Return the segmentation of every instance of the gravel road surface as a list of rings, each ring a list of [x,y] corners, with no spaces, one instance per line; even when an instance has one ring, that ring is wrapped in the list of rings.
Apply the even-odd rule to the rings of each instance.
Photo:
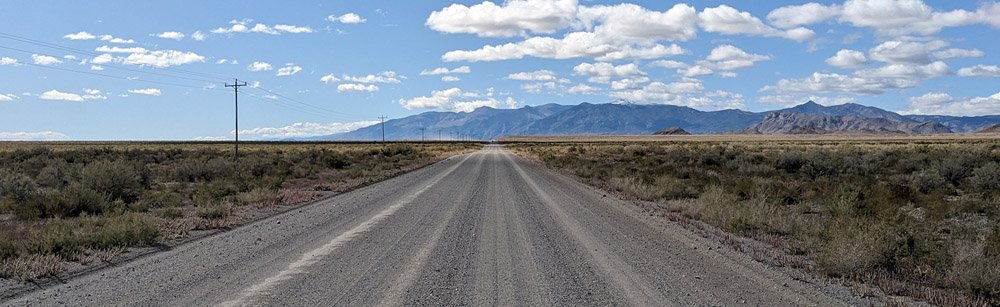
[[[0,305],[173,306],[364,306],[462,305],[565,306],[598,305],[667,306],[834,306],[860,303],[830,286],[804,282],[762,265],[660,218],[641,212],[638,207],[514,155],[502,147],[492,145],[472,154],[457,156],[419,170],[260,221],[22,295]]]

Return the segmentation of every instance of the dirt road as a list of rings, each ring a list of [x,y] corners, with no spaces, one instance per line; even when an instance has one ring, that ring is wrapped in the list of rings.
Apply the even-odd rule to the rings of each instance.
[[[4,302],[0,305],[181,305],[192,306],[301,305],[314,306],[337,305],[514,305],[518,306],[587,305],[676,306],[708,305],[833,306],[860,303],[827,287],[796,280],[662,220],[640,212],[637,207],[517,157],[498,146],[488,146],[476,153],[458,156],[420,170],[267,219],[87,275]]]

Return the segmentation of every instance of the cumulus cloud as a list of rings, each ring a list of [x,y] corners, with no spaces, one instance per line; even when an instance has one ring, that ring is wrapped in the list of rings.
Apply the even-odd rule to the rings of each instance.
[[[260,61],[255,61],[248,65],[247,69],[250,71],[256,72],[263,71],[268,71],[273,70],[273,66],[269,63]]]
[[[590,86],[586,84],[578,84],[576,85],[571,87],[566,90],[567,93],[574,94],[591,94],[596,93],[599,89],[595,87]]]
[[[123,59],[122,63],[129,65],[147,65],[160,68],[181,65],[198,62],[204,62],[205,58],[202,56],[192,52],[186,52],[174,50],[156,50],[143,53],[132,53]]]
[[[169,31],[167,32],[163,32],[156,35],[156,36],[160,38],[178,40],[178,41],[184,38],[186,36],[182,33],[173,31]]]
[[[195,32],[191,34],[191,38],[197,41],[203,41],[207,39],[207,35],[200,31],[195,31]]]
[[[81,96],[84,100],[103,100],[107,99],[107,97],[103,95],[101,91],[97,89],[84,89],[85,94]]]
[[[68,139],[68,135],[58,132],[51,131],[31,132],[6,132],[0,131],[0,140],[9,141],[49,141],[64,140]]]
[[[937,77],[947,75],[951,73],[949,68],[943,61],[939,61],[923,65],[895,64],[890,64],[879,68],[862,70],[855,73],[856,75],[868,78],[892,78],[912,80],[916,80]]]
[[[128,90],[129,93],[136,94],[155,96],[159,96],[162,95],[161,90],[153,88],[148,88],[144,89],[136,89]]]
[[[672,60],[657,60],[647,65],[650,67],[658,67],[672,69],[679,69],[689,67],[686,63],[681,62]]]
[[[69,101],[76,102],[80,102],[85,100],[81,95],[72,93],[61,92],[57,90],[51,90],[43,93],[39,96],[40,99],[47,100]]]
[[[807,4],[781,7],[773,10],[766,16],[770,23],[777,27],[785,29],[814,24],[830,19],[840,14],[840,9],[838,5],[828,6],[816,3],[805,3]]]
[[[946,93],[936,92],[932,92],[921,96],[913,97],[909,98],[909,108],[899,112],[902,114],[918,114],[941,115],[965,116],[980,115],[991,115],[1000,114],[1000,92],[987,97],[978,97],[963,99],[957,99]]]
[[[320,82],[321,81],[327,84],[335,83],[340,81],[341,80],[332,74],[328,74],[320,78]]]
[[[985,53],[977,49],[968,49],[950,48],[950,49],[934,52],[933,56],[940,59],[946,59],[964,57],[981,57],[985,55]]]
[[[425,69],[420,72],[420,75],[431,75],[454,74],[460,74],[471,73],[471,68],[468,66],[462,66],[451,69],[444,67],[440,67],[430,70]]]
[[[263,33],[273,35],[279,35],[283,33],[290,33],[294,34],[303,33],[311,33],[316,31],[307,26],[299,26],[283,24],[279,24],[272,27],[262,23],[256,23],[251,27],[252,20],[248,19],[243,20],[236,20],[230,21],[230,27],[221,27],[211,30],[212,33],[219,34],[248,33]]]
[[[751,67],[758,61],[770,60],[770,56],[749,53],[732,45],[720,45],[712,50],[708,56],[700,64],[712,69],[719,70],[733,70],[742,68]]]
[[[892,40],[884,42],[872,48],[869,52],[873,60],[890,63],[926,64],[932,62],[931,56],[931,52],[948,46],[947,42],[940,40],[933,40],[925,42]]]
[[[364,83],[368,84],[373,83],[394,83],[392,84],[400,83],[399,76],[393,71],[386,71],[376,74],[370,74],[363,76],[358,76],[342,75],[341,79],[348,82]]]
[[[693,79],[687,79],[678,82],[666,83],[656,81],[639,88],[615,91],[609,94],[613,97],[639,102],[666,104],[686,106],[698,109],[709,110],[744,108],[744,100],[741,94],[722,91],[714,91],[703,94],[694,95],[703,91],[703,87],[700,81]]]
[[[346,24],[356,24],[365,23],[367,20],[355,13],[347,13],[340,16],[333,15],[329,15],[326,19],[332,22],[338,22]]]
[[[103,46],[96,48],[95,51],[105,53],[145,53],[149,51],[145,48],[139,47],[120,47],[116,46],[110,47],[104,44]]]
[[[589,82],[606,83],[610,83],[612,79],[619,78],[632,78],[641,77],[643,78],[647,75],[635,63],[625,64],[617,66],[603,61],[598,63],[582,63],[574,67],[574,72],[579,75],[587,76]]]
[[[12,101],[15,99],[20,98],[15,95],[11,94],[0,94],[0,101],[8,101],[6,102]]]
[[[379,86],[372,84],[364,84],[348,83],[338,84],[337,89],[338,92],[353,91],[374,92],[379,90]]]
[[[829,65],[835,67],[847,69],[858,69],[866,66],[868,61],[863,52],[857,51],[856,50],[842,49],[833,56],[824,61]]]
[[[290,76],[295,74],[301,71],[303,69],[299,66],[293,65],[289,65],[278,69],[276,73],[276,76]]]
[[[376,121],[359,121],[355,122],[348,122],[344,123],[336,122],[327,124],[319,123],[295,123],[287,126],[279,127],[264,127],[242,130],[240,132],[241,137],[245,136],[250,139],[280,139],[304,137],[327,135],[346,132],[373,125],[379,123]]]
[[[482,37],[500,37],[523,36],[529,33],[552,33],[569,25],[578,8],[578,0],[535,1],[531,0],[512,0],[498,5],[488,1],[470,6],[455,3],[438,11],[433,11],[426,21],[426,25],[436,31],[448,33],[462,33],[475,34]]]
[[[521,89],[526,92],[536,94],[541,93],[542,89],[554,90],[557,88],[557,84],[554,82],[537,82],[533,83],[527,83],[521,85]]]
[[[63,38],[71,40],[91,40],[96,38],[96,36],[87,32],[83,31],[80,32],[66,35]]]
[[[555,73],[550,70],[537,70],[539,71],[527,72],[521,72],[510,74],[505,78],[512,80],[529,81],[553,81],[557,79]]]
[[[815,72],[810,76],[799,79],[780,79],[775,86],[765,86],[761,91],[768,92],[776,92],[780,94],[791,93],[803,93],[807,94],[818,93],[849,93],[874,95],[881,94],[889,90],[914,87],[918,84],[917,80],[901,78],[871,78],[854,75],[845,75],[833,73],[825,73]]]
[[[810,39],[814,36],[814,32],[808,29],[800,27],[783,31],[767,25],[762,22],[759,18],[753,16],[748,12],[742,12],[732,7],[725,5],[721,5],[714,8],[705,8],[702,12],[698,13],[699,23],[705,31],[731,35],[741,34],[750,35],[776,37],[782,37],[798,41],[802,41]]]
[[[0,57],[0,65],[10,65],[14,66],[18,65],[18,60],[13,58],[5,57]]]
[[[509,107],[517,106],[517,102],[512,98],[508,97],[504,100],[500,100],[493,96],[491,91],[485,96],[475,92],[470,92],[464,91],[459,88],[451,88],[449,89],[432,91],[431,96],[421,96],[408,99],[401,99],[397,102],[406,109],[430,109],[465,112],[470,112],[479,107],[489,107],[496,108],[503,104]]]
[[[100,36],[100,40],[103,41],[116,44],[130,44],[134,43],[134,40],[115,37],[111,35],[107,34]]]
[[[440,79],[444,82],[454,82],[462,80],[458,77],[454,76],[444,76]]]
[[[1000,68],[996,65],[977,65],[975,66],[962,68],[958,70],[957,75],[964,77],[970,77],[993,78],[1000,78]]]
[[[52,65],[64,63],[56,57],[44,55],[32,54],[31,56],[34,64],[47,66]]]

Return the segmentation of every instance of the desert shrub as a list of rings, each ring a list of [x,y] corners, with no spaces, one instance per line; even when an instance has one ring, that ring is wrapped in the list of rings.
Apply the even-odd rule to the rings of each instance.
[[[141,207],[145,209],[161,208],[181,206],[184,200],[182,196],[175,191],[151,191],[142,195],[138,202]]]
[[[778,155],[775,163],[775,167],[790,173],[798,171],[807,162],[803,156],[798,152],[785,152]]]
[[[98,161],[85,166],[81,171],[81,182],[88,187],[105,195],[111,200],[121,200],[127,203],[131,203],[137,200],[143,191],[144,187],[144,183],[143,172],[138,169],[141,167],[122,161]]]
[[[969,182],[971,186],[979,191],[990,192],[996,192],[1000,191],[1000,165],[994,161],[972,171],[971,176],[969,178]]]
[[[204,206],[197,208],[196,215],[201,218],[211,220],[215,220],[222,219],[229,216],[232,210],[230,206],[223,204],[216,204],[212,205]]]
[[[67,184],[69,175],[67,171],[69,166],[64,163],[61,164],[49,165],[40,170],[36,178],[37,183],[44,187],[55,188],[61,188]]]
[[[58,207],[52,210],[51,216],[58,217],[74,217],[79,216],[83,213],[92,214],[101,214],[109,205],[107,198],[100,193],[84,186],[78,183],[73,183],[59,193],[59,198],[57,202]]]
[[[917,171],[910,175],[911,183],[914,188],[925,194],[935,190],[941,189],[947,187],[948,183],[948,179],[936,172],[928,171]]]
[[[231,163],[228,159],[222,158],[216,158],[208,161],[204,161],[197,159],[189,159],[183,160],[173,166],[173,171],[172,178],[177,181],[186,182],[193,182],[201,180],[207,181],[211,181],[229,174],[232,170]]]
[[[168,207],[161,211],[160,216],[167,219],[176,219],[183,218],[184,214],[182,210],[178,208],[174,207]]]
[[[35,193],[38,187],[34,180],[29,177],[19,173],[15,173],[8,170],[0,170],[0,198],[9,198],[18,201],[25,201]]]

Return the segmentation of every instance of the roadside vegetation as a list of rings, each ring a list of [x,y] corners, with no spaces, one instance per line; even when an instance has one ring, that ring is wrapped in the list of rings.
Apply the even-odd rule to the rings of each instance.
[[[129,247],[148,246],[184,239],[193,231],[225,228],[259,219],[282,211],[286,208],[394,176],[461,152],[477,149],[477,145],[462,143],[432,144],[281,144],[258,143],[242,146],[240,160],[234,163],[230,145],[214,144],[154,143],[150,144],[128,143],[85,144],[81,143],[0,143],[0,277],[29,281],[57,275],[70,267],[111,260]]]
[[[684,224],[697,220],[735,234],[752,238],[780,251],[781,256],[764,256],[755,251],[751,254],[755,259],[835,278],[877,286],[887,295],[911,296],[937,305],[1000,305],[1000,141],[996,140],[789,141],[763,141],[519,143],[508,146],[516,152],[574,174],[589,184],[644,201],[654,202],[661,214]],[[738,240],[722,238],[719,242],[744,251]]]

